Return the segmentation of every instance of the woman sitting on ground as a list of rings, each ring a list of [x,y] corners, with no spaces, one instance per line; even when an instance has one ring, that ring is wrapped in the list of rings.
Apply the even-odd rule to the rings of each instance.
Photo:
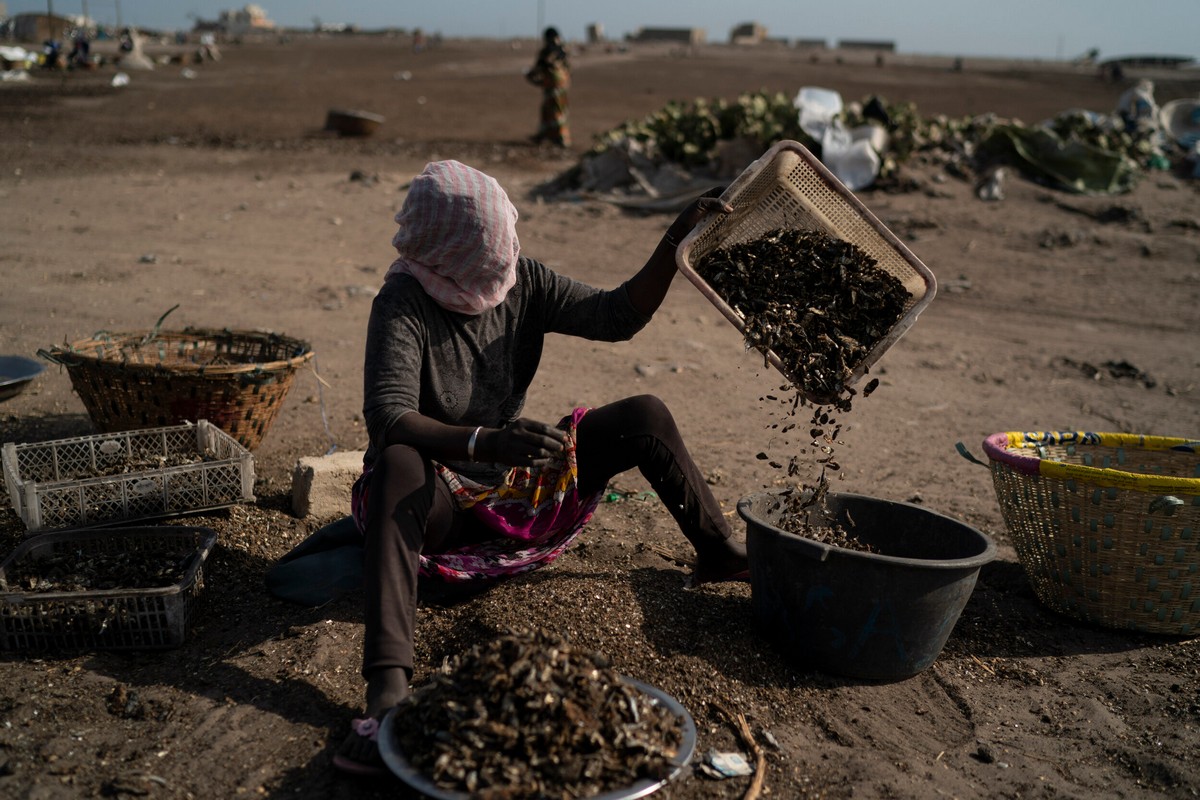
[[[613,476],[634,468],[641,471],[697,552],[692,584],[747,579],[747,556],[684,444],[669,410],[653,395],[636,396],[596,408],[575,408],[554,425],[520,416],[549,332],[602,341],[626,341],[646,325],[663,300],[674,275],[676,245],[706,213],[729,211],[717,197],[700,197],[674,221],[646,264],[620,287],[604,291],[560,275],[519,252],[515,208],[496,180],[456,161],[432,162],[413,183],[397,219],[399,230],[392,241],[399,253],[374,301],[367,330],[364,411],[370,441],[353,495],[353,515],[365,538],[365,629],[362,673],[367,682],[365,719],[358,720],[333,761],[338,768],[361,775],[384,772],[375,742],[379,718],[408,695],[413,668],[418,579],[466,586],[487,584],[536,569],[555,560],[583,529]]]

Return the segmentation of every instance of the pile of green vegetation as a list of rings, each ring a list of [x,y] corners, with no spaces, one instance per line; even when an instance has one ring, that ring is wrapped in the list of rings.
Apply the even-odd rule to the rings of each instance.
[[[1030,176],[1072,191],[1120,191],[1130,188],[1138,172],[1154,164],[1158,150],[1149,135],[1114,130],[1100,115],[1069,111],[1044,124],[1029,126],[989,114],[956,118],[944,115],[922,116],[912,102],[893,103],[875,94],[846,107],[841,120],[849,130],[865,123],[882,125],[890,137],[878,178],[878,185],[896,181],[901,167],[909,162],[938,164],[952,174],[967,178],[996,163],[1010,163]],[[722,142],[739,139],[751,142],[764,151],[780,139],[796,140],[820,157],[821,146],[800,128],[799,116],[792,99],[785,94],[762,91],[742,94],[732,101],[720,98],[673,101],[642,119],[630,120],[598,136],[588,155],[595,156],[633,140],[650,156],[698,172],[716,163]],[[1030,159],[1031,149],[1060,166],[1085,159],[1106,161],[1101,169],[1088,168],[1090,183],[1043,169],[1037,157]],[[1093,178],[1098,171],[1105,175],[1099,186]]]
[[[672,101],[661,109],[640,120],[628,121],[600,135],[590,152],[597,155],[626,139],[653,146],[664,159],[688,167],[707,166],[716,156],[716,149],[721,141],[744,138],[757,143],[765,150],[776,141],[787,139],[798,141],[811,149],[819,146],[799,126],[798,113],[791,99],[783,93],[761,92],[741,94],[733,103],[724,99],[698,99],[688,102]]]

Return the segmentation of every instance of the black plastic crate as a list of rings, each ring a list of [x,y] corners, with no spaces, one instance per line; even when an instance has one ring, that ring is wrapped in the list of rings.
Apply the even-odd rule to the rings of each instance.
[[[40,534],[23,541],[0,566],[0,651],[142,650],[171,648],[182,644],[191,625],[196,602],[205,585],[206,562],[218,536],[208,527],[162,526],[65,531]],[[172,585],[158,588],[69,591],[34,591],[14,585],[17,568],[32,562],[64,557],[75,563],[100,555],[124,554],[136,552],[181,561],[182,577]]]

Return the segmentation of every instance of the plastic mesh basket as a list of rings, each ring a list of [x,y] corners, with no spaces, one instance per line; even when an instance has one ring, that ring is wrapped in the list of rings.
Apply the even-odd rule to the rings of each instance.
[[[992,434],[984,442],[999,506],[1022,566],[1040,601],[1049,608],[1084,621],[1110,627],[1184,636],[1200,634],[1200,442],[1175,438],[1106,433],[1064,432],[1012,432]]]
[[[215,532],[203,527],[162,526],[91,531],[64,531],[44,534],[25,540],[0,566],[0,651],[143,650],[175,647],[183,642],[193,619],[195,604],[204,587],[206,561],[217,539]],[[145,558],[182,563],[182,577],[174,585],[159,588],[42,592],[25,591],[13,582],[18,566],[65,555],[79,562],[105,553],[143,553]]]
[[[30,532],[67,528],[81,528],[209,510],[254,500],[254,457],[236,440],[216,426],[202,420],[197,423],[135,431],[101,434],[38,443],[4,444],[2,452],[3,473],[12,506]]]
[[[910,296],[902,316],[857,365],[845,383],[848,388],[858,381],[888,348],[899,339],[933,298],[937,288],[933,273],[846,188],[821,162],[799,143],[788,140],[778,142],[750,166],[727,188],[722,197],[734,210],[729,214],[715,214],[701,221],[681,243],[676,256],[679,269],[744,335],[744,320],[692,267],[714,250],[756,239],[775,229],[817,230],[855,245],[876,260],[878,267],[901,281]],[[766,352],[767,361],[796,384],[774,352]],[[831,398],[809,397],[815,403],[828,402]]]

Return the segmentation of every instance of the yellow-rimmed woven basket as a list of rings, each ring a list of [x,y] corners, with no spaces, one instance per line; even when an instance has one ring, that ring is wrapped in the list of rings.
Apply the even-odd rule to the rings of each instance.
[[[1039,600],[1049,608],[1087,622],[1115,628],[1182,636],[1200,635],[1200,442],[1180,438],[1109,433],[1071,432],[1010,432],[993,434],[983,442],[1000,508],[1019,558]]]
[[[274,333],[246,330],[188,328],[178,331],[146,331],[127,333],[101,333],[73,343],[39,351],[40,356],[64,366],[94,425],[102,432],[125,431],[209,420],[251,451],[258,446],[280,410],[297,370],[315,355],[307,342]]]

